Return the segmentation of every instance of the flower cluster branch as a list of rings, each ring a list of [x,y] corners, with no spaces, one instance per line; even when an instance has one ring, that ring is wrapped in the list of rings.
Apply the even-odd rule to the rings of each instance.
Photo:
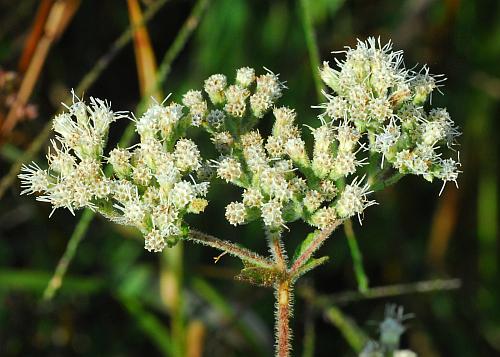
[[[405,68],[401,51],[393,51],[391,43],[383,45],[373,37],[341,52],[346,56],[332,67],[325,61],[319,73],[330,92],[324,92],[325,102],[313,107],[319,110],[317,124],[306,128],[308,135],[303,134],[294,109],[276,104],[287,88],[278,75],[267,69],[259,75],[249,66],[238,69],[232,81],[223,74],[215,74],[206,79],[202,90],[192,89],[185,93],[179,102],[169,101],[154,104],[138,118],[124,112],[113,112],[107,102],[91,97],[89,105],[76,96],[66,112],[55,117],[53,126],[56,137],[47,156],[47,169],[33,164],[24,167],[20,176],[25,193],[40,195],[36,199],[51,203],[54,209],[66,208],[72,212],[85,206],[100,213],[113,222],[136,227],[144,236],[144,246],[148,251],[159,252],[184,238],[221,250],[239,258],[245,266],[238,278],[260,285],[275,286],[277,301],[278,356],[288,356],[290,335],[287,324],[292,310],[293,283],[302,275],[326,261],[326,257],[315,259],[314,255],[334,230],[346,220],[356,216],[361,220],[366,208],[376,204],[369,194],[389,186],[408,174],[419,175],[429,181],[457,182],[460,164],[455,146],[459,131],[445,108],[431,108],[432,93],[442,85],[443,76],[432,76],[426,66],[418,70]],[[184,219],[187,214],[202,214],[208,204],[210,184],[216,181],[238,187],[242,198],[226,204],[225,217],[229,224],[236,226],[258,221],[262,223],[270,250],[269,259],[227,240],[222,240],[190,228]],[[129,148],[118,147],[105,151],[110,123],[127,117],[134,121],[139,141]],[[305,238],[290,260],[284,247],[283,236],[291,223],[300,220],[316,229]],[[211,158],[200,151],[189,133],[196,130],[207,133],[218,154]],[[259,122],[266,117],[273,122],[271,133],[264,136],[258,129]],[[111,170],[102,169],[107,163]],[[451,153],[458,158],[447,157]]]

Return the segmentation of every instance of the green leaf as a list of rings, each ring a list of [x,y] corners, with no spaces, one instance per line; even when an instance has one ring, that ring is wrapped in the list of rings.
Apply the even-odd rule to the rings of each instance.
[[[316,236],[319,232],[317,229],[315,232],[309,233],[299,246],[297,248],[294,253],[292,261],[295,261],[302,253],[306,251],[314,240]]]
[[[278,276],[278,272],[274,269],[265,268],[249,265],[245,265],[245,267],[241,270],[240,274],[235,277],[236,280],[243,281],[255,285],[265,287],[272,287],[276,281]]]
[[[329,260],[329,256],[325,256],[316,259],[314,258],[309,259],[309,261],[300,268],[297,270],[296,274],[292,278],[294,282],[302,276],[308,272],[325,263]]]

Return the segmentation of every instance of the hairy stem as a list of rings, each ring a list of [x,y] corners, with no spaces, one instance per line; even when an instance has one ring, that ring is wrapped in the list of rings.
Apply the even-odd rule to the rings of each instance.
[[[281,231],[276,231],[274,232],[267,232],[267,236],[268,242],[273,259],[277,267],[281,271],[286,272],[288,260],[281,238]]]
[[[276,357],[286,357],[290,356],[291,346],[291,336],[292,338],[291,330],[289,325],[293,310],[293,296],[292,292],[293,288],[289,279],[287,278],[275,284],[276,310],[275,323],[276,345],[276,351],[275,353]]]
[[[202,232],[192,229],[186,239],[208,246],[218,249],[238,258],[245,262],[261,267],[270,269],[274,266],[272,262],[268,259],[246,248],[240,246],[234,243],[220,239]]]
[[[331,225],[318,233],[314,239],[309,245],[296,259],[293,263],[290,269],[290,274],[292,277],[297,274],[297,273],[302,266],[305,265],[312,256],[330,236],[333,231],[344,221],[338,220]]]

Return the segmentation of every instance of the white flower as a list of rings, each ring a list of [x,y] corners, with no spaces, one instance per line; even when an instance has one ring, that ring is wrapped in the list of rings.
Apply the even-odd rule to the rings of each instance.
[[[337,130],[336,138],[339,144],[338,147],[339,151],[353,151],[357,145],[359,140],[361,136],[357,129],[350,126],[347,121],[345,121],[335,129]]]
[[[227,84],[227,79],[225,75],[219,74],[214,74],[207,79],[204,84],[204,88],[208,95],[209,95],[210,99],[214,104],[218,104],[224,101],[224,90]]]
[[[401,135],[401,130],[399,126],[398,127],[392,119],[387,126],[385,126],[382,133],[375,134],[375,140],[372,146],[372,149],[377,152],[382,153],[381,167],[383,167],[385,157],[394,146],[395,146]]]
[[[234,182],[241,178],[242,172],[241,165],[235,158],[231,157],[224,157],[217,165],[217,176],[226,181],[227,182]]]
[[[168,158],[168,155],[165,155],[163,160],[159,162],[156,172],[154,175],[156,179],[160,186],[160,187],[171,188],[174,184],[180,180],[181,176],[180,170],[177,168],[172,160]]]
[[[195,192],[192,184],[186,181],[181,181],[176,183],[170,192],[169,195],[170,200],[174,206],[180,209],[184,208],[193,200],[195,196],[194,194]]]
[[[273,103],[273,99],[269,93],[261,91],[259,91],[254,94],[250,96],[250,104],[253,114],[258,118],[262,118],[266,112],[270,109]]]
[[[144,139],[153,137],[159,129],[159,119],[164,114],[165,108],[159,104],[152,104],[143,114],[140,118],[136,120],[136,130],[140,137]]]
[[[191,108],[196,105],[204,101],[203,98],[202,92],[197,90],[189,90],[188,92],[184,94],[182,101],[182,102],[186,107]]]
[[[268,70],[268,74],[261,75],[256,78],[257,86],[256,93],[263,93],[268,95],[273,101],[281,97],[284,86],[279,80],[277,75]]]
[[[276,228],[284,225],[284,221],[282,217],[282,206],[280,202],[276,200],[271,200],[266,203],[263,203],[261,206],[262,217],[263,221],[266,226]]]
[[[247,188],[243,193],[243,204],[248,207],[259,207],[262,203],[264,197],[263,196],[259,189],[255,188]]]
[[[315,212],[311,219],[312,224],[318,228],[323,229],[324,229],[330,226],[335,222],[337,218],[335,210],[333,207],[324,207],[322,208],[321,208]]]
[[[258,174],[263,170],[268,167],[267,162],[267,157],[263,147],[260,145],[253,145],[244,147],[244,154],[246,162],[249,168],[253,173]]]
[[[357,178],[350,184],[345,187],[338,200],[335,207],[338,214],[341,218],[348,218],[354,216],[356,213],[360,219],[361,214],[366,208],[377,203],[375,201],[371,201],[367,199],[367,195],[371,193],[369,184],[361,185],[361,182],[364,178],[359,179]],[[361,224],[361,218],[360,221]]]
[[[152,220],[156,228],[160,231],[163,236],[169,236],[176,235],[180,233],[178,226],[179,212],[174,206],[166,204],[161,204],[153,207],[152,212]]]
[[[147,233],[144,238],[145,240],[144,248],[149,251],[152,252],[162,252],[166,245],[165,237],[163,236],[159,230],[155,229],[154,229]]]
[[[240,118],[244,116],[246,109],[246,100],[250,94],[249,90],[239,85],[231,85],[226,88],[225,93],[225,97],[227,101],[223,109],[230,115],[237,118]]]
[[[313,212],[317,210],[320,206],[324,199],[320,192],[316,190],[308,190],[305,196],[303,201],[304,205],[308,210],[309,212]]]
[[[132,155],[128,150],[120,148],[116,148],[109,152],[109,157],[107,161],[113,166],[113,170],[118,177],[123,178],[129,175],[131,171],[131,167],[129,162]]]
[[[47,160],[49,165],[50,170],[55,172],[62,176],[67,176],[72,172],[76,165],[76,160],[74,156],[70,154],[69,149],[66,145],[62,144],[60,148],[59,148],[54,140],[51,140],[52,147],[54,152],[49,151],[47,156]]]
[[[176,165],[179,170],[184,172],[189,171],[195,171],[201,167],[201,157],[200,152],[196,144],[192,140],[183,138],[178,140],[175,146],[174,155]]]
[[[305,143],[302,139],[298,138],[290,138],[285,144],[285,150],[286,152],[293,161],[298,162],[303,162],[308,159],[305,150]]]
[[[460,163],[450,158],[447,159],[443,160],[442,159],[439,165],[440,166],[440,170],[437,176],[439,179],[443,180],[443,185],[440,191],[439,196],[442,192],[446,183],[452,181],[458,188],[457,178],[458,180],[458,174],[462,171],[458,170]]]
[[[17,176],[21,179],[21,188],[23,189],[20,194],[31,194],[39,192],[44,192],[48,190],[52,185],[52,179],[49,174],[47,170],[43,170],[35,163],[27,165],[23,165],[21,169],[21,173]]]
[[[356,168],[365,164],[366,162],[366,158],[361,160],[357,160],[356,153],[347,151],[339,151],[333,162],[333,166],[331,175],[334,179],[338,179],[338,178],[347,176],[356,172]]]
[[[255,70],[252,68],[248,67],[244,67],[239,69],[238,69],[236,73],[236,82],[243,87],[247,87],[251,85],[255,80]]]
[[[325,114],[331,119],[343,119],[346,115],[348,108],[348,103],[346,99],[342,97],[330,95],[326,93],[323,93],[328,100],[328,102],[321,105],[317,107],[325,110]]]
[[[147,209],[144,203],[140,201],[136,192],[136,197],[133,197],[133,199],[123,202],[121,205],[117,204],[114,206],[123,212],[124,224],[126,224],[141,227],[143,226],[146,215],[146,211]]]
[[[239,202],[232,202],[226,206],[226,211],[225,216],[227,220],[228,220],[230,224],[236,226],[244,223],[246,218],[246,210],[244,204]]]

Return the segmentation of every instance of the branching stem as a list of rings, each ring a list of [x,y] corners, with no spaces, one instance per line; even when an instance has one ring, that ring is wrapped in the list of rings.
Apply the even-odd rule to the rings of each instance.
[[[246,248],[240,246],[234,243],[229,242],[199,231],[191,229],[187,239],[191,240],[198,243],[218,249],[238,258],[245,262],[249,263],[253,265],[261,267],[270,269],[274,267],[273,263],[268,259]]]
[[[338,219],[335,223],[316,234],[316,236],[313,241],[302,254],[301,253],[293,263],[290,269],[290,275],[292,276],[296,275],[299,270],[312,256],[330,236],[333,231],[344,221]]]

